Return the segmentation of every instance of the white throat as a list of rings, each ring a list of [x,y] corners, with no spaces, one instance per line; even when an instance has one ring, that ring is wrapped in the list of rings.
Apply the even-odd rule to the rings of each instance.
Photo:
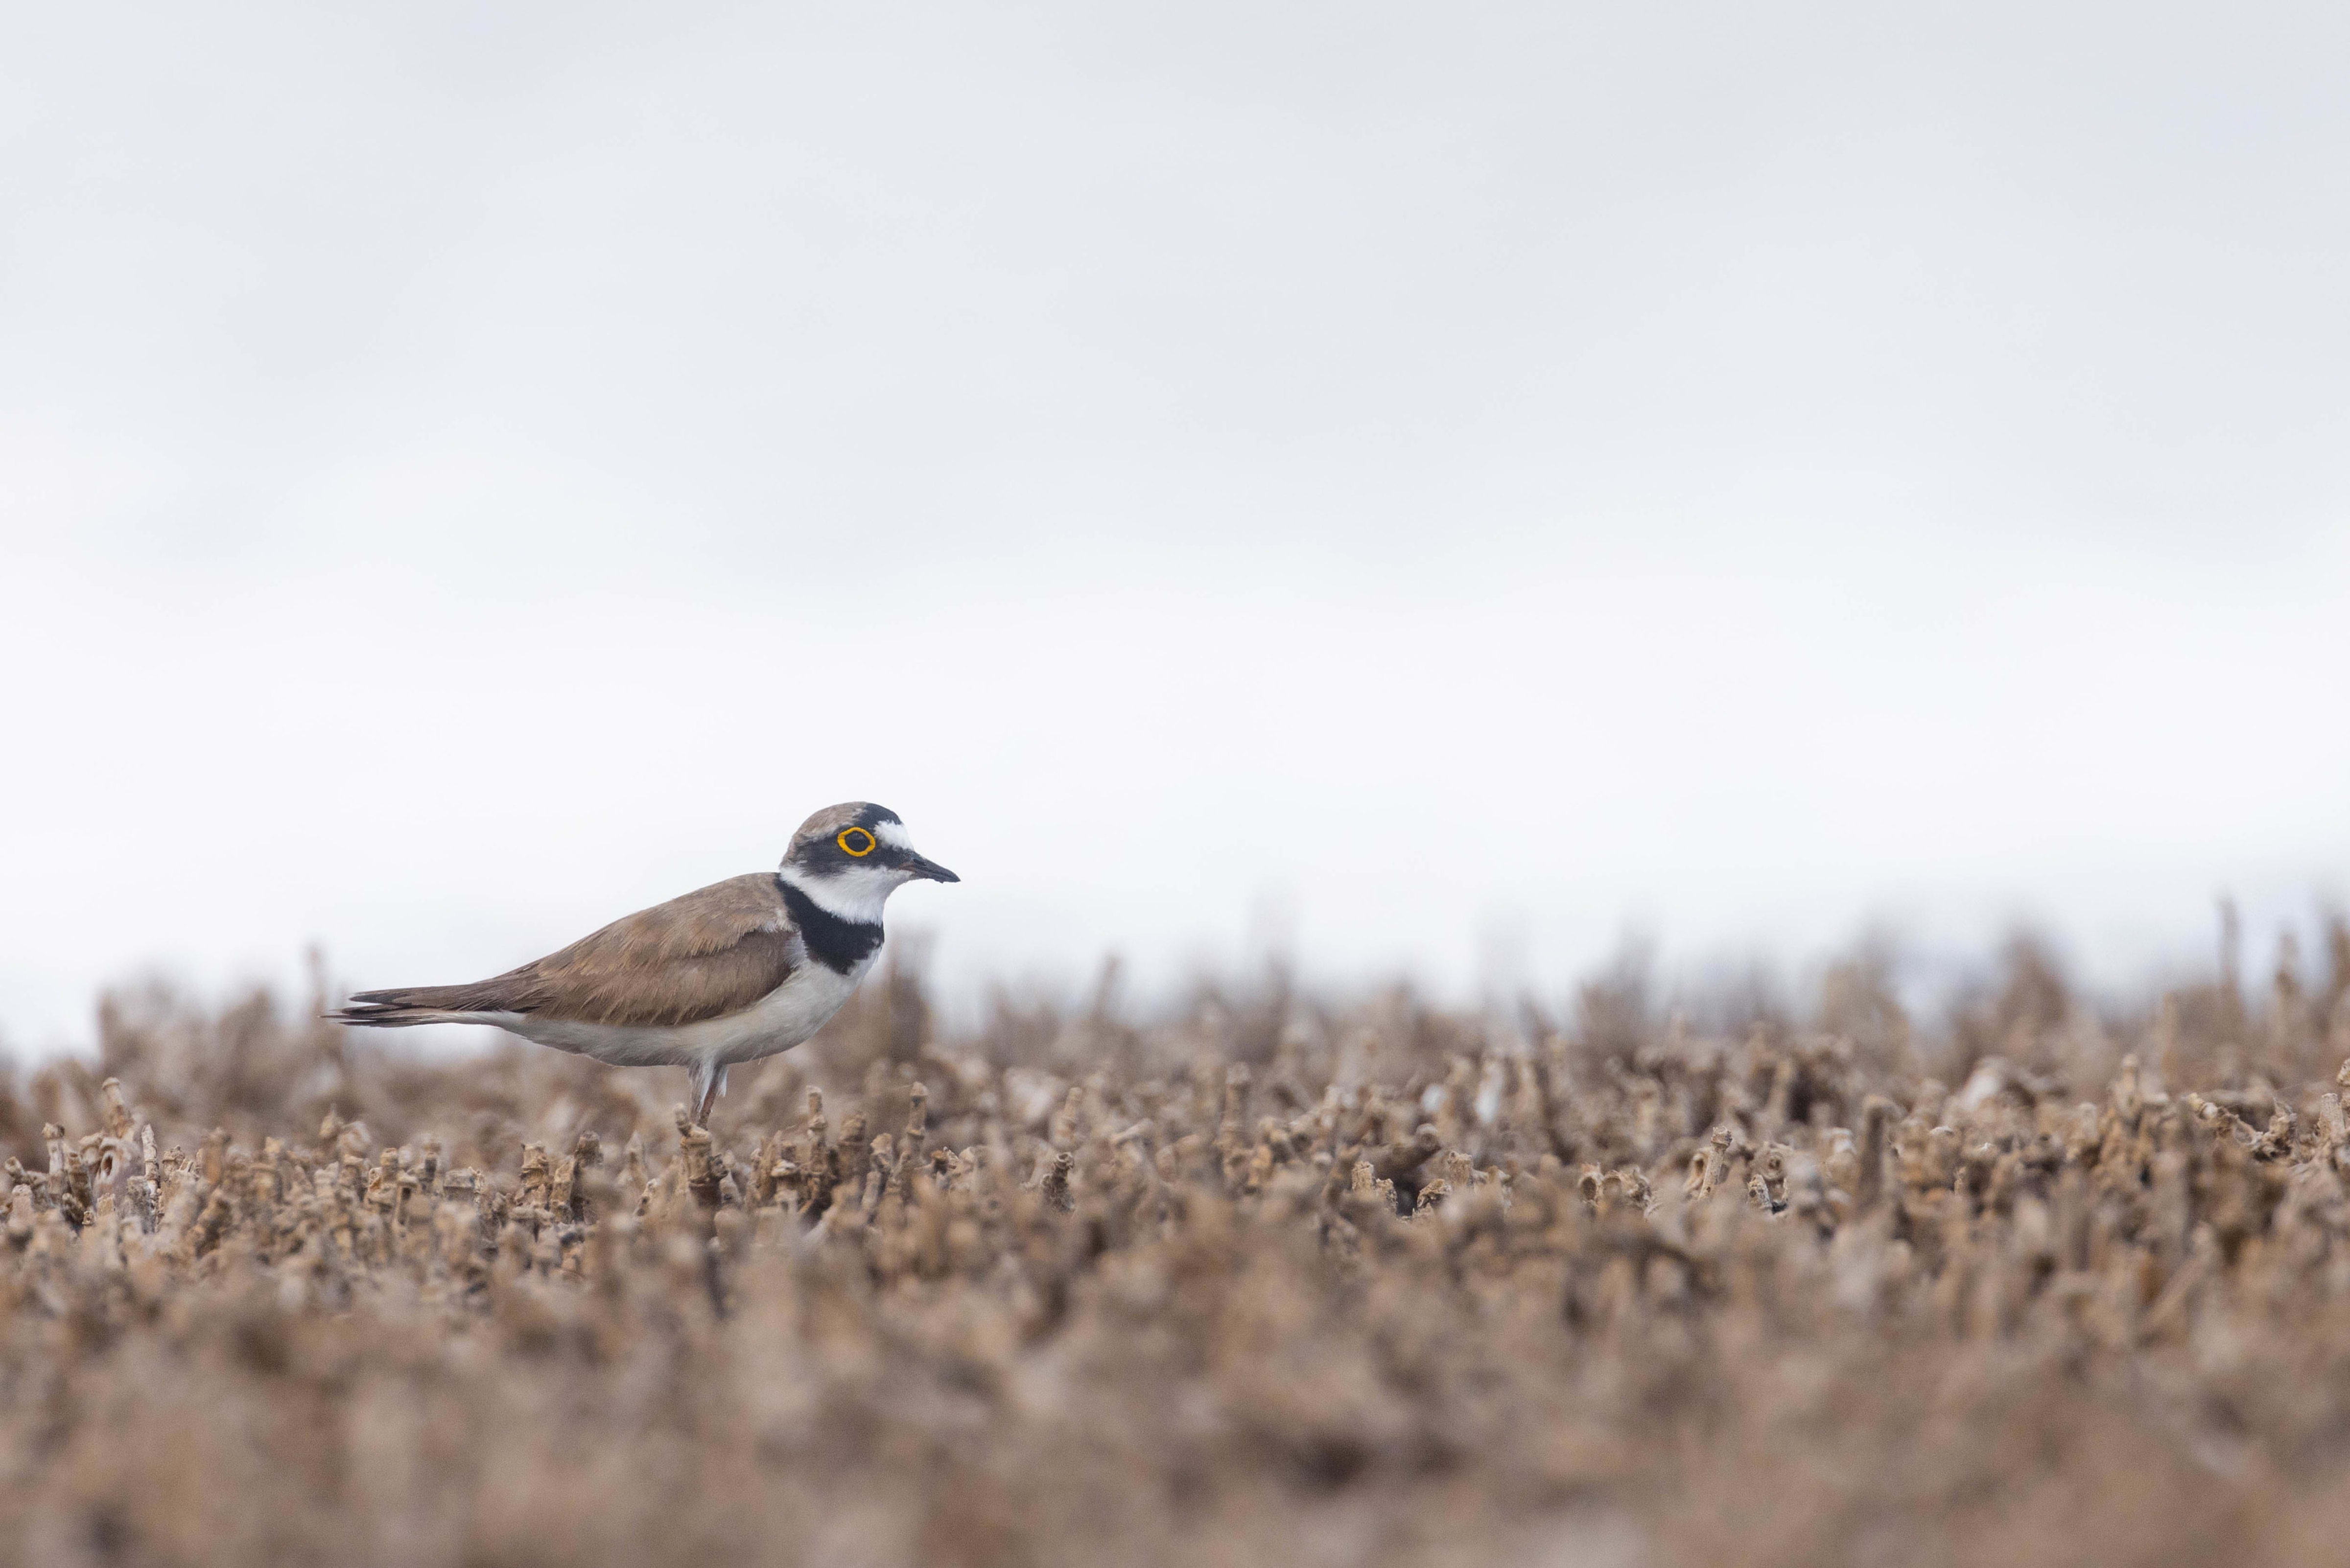
[[[842,919],[868,925],[880,925],[887,898],[906,878],[903,873],[885,867],[815,877],[787,863],[778,869],[782,880],[808,898],[823,910]]]

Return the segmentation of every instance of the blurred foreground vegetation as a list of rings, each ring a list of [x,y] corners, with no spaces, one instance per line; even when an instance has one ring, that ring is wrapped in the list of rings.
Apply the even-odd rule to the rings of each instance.
[[[2336,921],[2312,963],[2289,951],[2258,985],[2227,973],[2125,1009],[2092,1004],[2029,942],[1944,1017],[1911,1019],[1871,956],[1835,965],[1808,1004],[1727,1019],[1655,1006],[1636,973],[1593,982],[1565,1013],[1453,1014],[1393,992],[1340,1006],[1263,983],[1142,1025],[1107,1006],[1000,1008],[975,1032],[941,1036],[913,972],[887,971],[816,1044],[736,1076],[707,1132],[681,1125],[682,1070],[614,1070],[516,1042],[460,1061],[423,1060],[258,995],[211,1012],[155,989],[106,999],[96,1054],[0,1079],[8,1203],[0,1257],[0,1563],[1981,1563],[2336,1561],[2350,1523],[2350,929]]]

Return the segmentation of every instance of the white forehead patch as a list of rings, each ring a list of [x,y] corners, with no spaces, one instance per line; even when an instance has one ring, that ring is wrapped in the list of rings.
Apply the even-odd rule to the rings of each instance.
[[[879,840],[894,848],[910,851],[911,846],[910,836],[901,822],[885,819],[878,823],[873,830]]]

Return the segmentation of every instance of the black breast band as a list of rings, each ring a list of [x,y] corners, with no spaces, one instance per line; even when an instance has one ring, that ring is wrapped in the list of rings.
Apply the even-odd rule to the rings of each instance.
[[[825,910],[805,893],[778,875],[777,882],[789,912],[798,929],[809,954],[827,967],[844,975],[872,956],[884,940],[882,925],[847,919]]]

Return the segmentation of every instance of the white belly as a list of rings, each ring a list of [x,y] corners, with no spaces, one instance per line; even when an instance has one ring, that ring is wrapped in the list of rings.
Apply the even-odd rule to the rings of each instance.
[[[525,1013],[486,1012],[463,1015],[463,1021],[491,1024],[542,1044],[588,1056],[610,1065],[723,1065],[762,1058],[788,1049],[808,1039],[842,1007],[870,964],[870,958],[843,974],[819,962],[808,962],[794,971],[784,984],[747,1009],[724,1016],[681,1025],[618,1025],[538,1018]]]

